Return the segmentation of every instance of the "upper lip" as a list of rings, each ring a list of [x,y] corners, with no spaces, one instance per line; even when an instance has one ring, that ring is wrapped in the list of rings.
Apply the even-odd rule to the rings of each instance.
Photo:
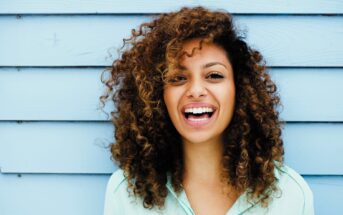
[[[217,108],[213,105],[208,103],[202,103],[196,102],[198,103],[191,103],[187,104],[182,107],[181,111],[184,113],[187,108],[202,108],[209,107],[213,109],[214,112]]]

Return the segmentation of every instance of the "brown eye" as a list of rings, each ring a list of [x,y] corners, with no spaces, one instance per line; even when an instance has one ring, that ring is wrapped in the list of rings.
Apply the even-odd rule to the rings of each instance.
[[[207,78],[212,79],[221,79],[225,77],[221,74],[222,73],[217,72],[211,72],[207,77]]]
[[[186,77],[182,75],[176,75],[168,79],[168,83],[175,84],[184,83],[182,82],[186,81]]]

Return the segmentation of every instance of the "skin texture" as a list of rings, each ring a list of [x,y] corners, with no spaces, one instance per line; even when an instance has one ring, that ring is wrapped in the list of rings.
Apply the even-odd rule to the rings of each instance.
[[[114,136],[115,142],[109,146],[116,165],[124,171],[127,177],[129,189],[135,195],[143,199],[143,206],[147,208],[163,208],[168,191],[166,185],[168,173],[170,175],[173,188],[178,193],[184,189],[182,185],[193,187],[188,181],[202,182],[205,177],[210,175],[214,178],[206,178],[205,184],[218,184],[218,180],[228,189],[227,196],[234,189],[236,194],[248,191],[248,199],[261,198],[262,207],[268,205],[271,190],[277,190],[274,172],[275,166],[283,164],[283,142],[281,138],[281,123],[277,109],[280,102],[275,85],[268,74],[262,55],[257,51],[249,47],[244,38],[236,29],[231,15],[224,11],[211,11],[202,7],[184,7],[178,11],[161,14],[149,22],[142,23],[138,29],[133,29],[131,37],[125,39],[121,55],[108,70],[110,74],[106,80],[102,80],[109,90],[99,98],[104,103],[109,98],[115,103],[116,109],[111,112],[112,122],[115,127]],[[208,102],[217,108],[215,119],[221,119],[205,128],[190,128],[181,122],[179,110],[185,104],[200,100]],[[221,66],[217,65],[201,70],[198,66],[205,64],[198,59],[208,59],[214,56],[229,68],[230,62],[233,78],[229,75],[218,83],[212,83],[205,74],[213,69],[225,72]],[[169,87],[171,74],[183,65],[187,68],[183,73],[189,76],[185,84]],[[210,51],[216,51],[215,55],[204,55]],[[192,44],[192,39],[199,40],[198,45]],[[224,87],[221,81],[228,82]],[[226,58],[221,50],[225,50]]]

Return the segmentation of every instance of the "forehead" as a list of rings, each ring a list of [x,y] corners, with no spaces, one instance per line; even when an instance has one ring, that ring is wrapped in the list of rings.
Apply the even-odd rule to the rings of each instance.
[[[218,61],[218,60],[229,63],[228,54],[224,48],[217,44],[213,43],[207,43],[203,42],[201,50],[199,49],[200,47],[200,43],[201,39],[196,38],[196,39],[189,40],[184,42],[182,46],[182,52],[184,52],[180,60],[180,63],[185,61],[192,60],[199,58],[205,58],[209,60],[214,60]],[[195,49],[193,55],[191,56],[193,49]]]

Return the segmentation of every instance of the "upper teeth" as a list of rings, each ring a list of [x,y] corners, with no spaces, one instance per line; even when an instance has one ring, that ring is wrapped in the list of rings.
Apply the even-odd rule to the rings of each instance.
[[[198,114],[209,112],[213,112],[213,109],[209,107],[204,107],[200,108],[187,108],[185,109],[185,113],[189,113]]]

